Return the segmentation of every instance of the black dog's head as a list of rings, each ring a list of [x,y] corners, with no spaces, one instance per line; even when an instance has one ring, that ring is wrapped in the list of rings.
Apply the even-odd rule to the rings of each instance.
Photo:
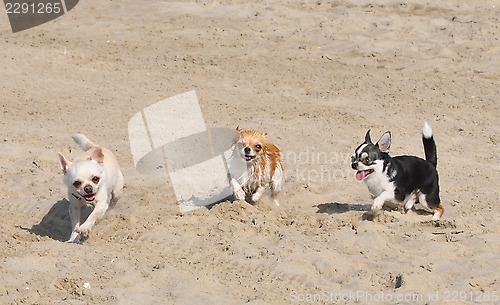
[[[371,143],[370,130],[368,130],[365,136],[365,141],[355,149],[355,151],[351,158],[351,167],[358,172],[356,174],[356,179],[360,181],[363,180],[375,171],[382,170],[384,158],[387,158],[391,142],[391,135],[390,130],[384,133],[376,144]]]

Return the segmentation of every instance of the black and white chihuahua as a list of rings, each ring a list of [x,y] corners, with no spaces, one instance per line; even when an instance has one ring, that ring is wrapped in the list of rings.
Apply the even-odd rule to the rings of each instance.
[[[373,217],[378,216],[385,202],[395,202],[403,205],[406,211],[410,210],[416,202],[433,211],[432,220],[439,220],[444,211],[443,207],[440,201],[438,175],[436,168],[437,164],[437,152],[432,130],[429,124],[425,121],[422,132],[422,138],[425,155],[425,160],[415,156],[398,156],[393,158],[388,155],[391,142],[391,135],[389,131],[383,134],[376,144],[371,143],[370,130],[366,133],[364,142],[357,147],[352,157],[352,167],[356,171],[356,180],[365,182],[374,200],[371,210]]]

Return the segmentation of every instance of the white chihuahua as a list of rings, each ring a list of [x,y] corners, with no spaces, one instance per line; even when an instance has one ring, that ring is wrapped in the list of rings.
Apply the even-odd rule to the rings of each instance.
[[[69,211],[71,222],[72,232],[68,242],[79,243],[83,237],[87,237],[95,222],[103,216],[110,206],[116,203],[124,185],[124,179],[115,157],[112,152],[95,144],[82,134],[74,134],[73,139],[85,152],[72,162],[68,161],[61,153],[58,154],[59,158],[59,162],[64,174],[64,181],[68,189]],[[84,223],[80,225],[80,210],[85,204],[89,204],[93,206],[93,210]]]

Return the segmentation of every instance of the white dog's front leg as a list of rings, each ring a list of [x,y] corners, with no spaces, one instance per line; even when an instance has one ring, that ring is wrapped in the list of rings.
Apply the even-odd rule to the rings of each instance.
[[[232,178],[231,181],[231,186],[233,190],[234,195],[237,201],[238,200],[245,200],[245,193],[241,186],[237,181],[236,179]]]
[[[96,221],[102,218],[108,209],[109,205],[108,201],[109,195],[105,194],[101,195],[97,195],[95,200],[97,201],[93,210],[86,220],[77,230],[77,232],[85,236],[89,234]]]
[[[81,206],[82,206],[79,200],[72,198],[71,195],[68,196],[70,201],[69,210],[72,232],[70,237],[67,242],[74,243],[79,243],[81,240],[80,234],[76,231],[79,227],[80,223],[80,214]]]

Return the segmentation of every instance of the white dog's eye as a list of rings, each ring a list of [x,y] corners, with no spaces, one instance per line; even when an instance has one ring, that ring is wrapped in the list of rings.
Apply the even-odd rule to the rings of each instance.
[[[262,147],[260,144],[256,144],[258,145],[255,145],[255,149],[258,151],[259,151],[263,148]]]
[[[80,187],[82,183],[79,181],[75,181],[73,184],[73,185],[75,188],[79,188]]]
[[[99,183],[100,179],[99,177],[95,176],[92,178],[92,182],[95,184]]]

